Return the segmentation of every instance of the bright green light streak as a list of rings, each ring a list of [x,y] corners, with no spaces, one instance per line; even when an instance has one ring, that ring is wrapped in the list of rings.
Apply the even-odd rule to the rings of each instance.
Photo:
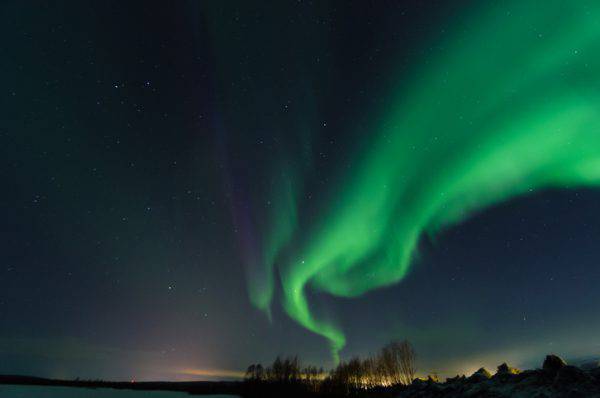
[[[459,222],[478,210],[511,198],[545,188],[567,188],[597,185],[600,181],[600,4],[594,1],[547,1],[542,5],[536,1],[518,1],[487,9],[480,9],[456,27],[454,34],[437,44],[437,50],[415,67],[410,87],[404,87],[388,100],[389,108],[364,135],[369,150],[340,186],[336,197],[316,225],[310,239],[289,262],[279,267],[286,313],[306,328],[328,338],[335,356],[345,343],[344,333],[334,323],[316,318],[311,311],[305,294],[307,287],[336,296],[351,297],[400,281],[407,273],[420,237]],[[281,218],[290,218],[282,211]]]

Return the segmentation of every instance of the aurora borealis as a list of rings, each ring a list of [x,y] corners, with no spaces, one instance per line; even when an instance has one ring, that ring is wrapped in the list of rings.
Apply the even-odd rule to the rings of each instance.
[[[600,9],[594,2],[570,4],[561,1],[549,2],[540,11],[538,3],[518,1],[506,6],[479,7],[450,32],[442,43],[433,43],[437,50],[426,65],[415,63],[412,82],[392,91],[388,98],[386,110],[374,117],[365,134],[372,137],[356,168],[343,174],[334,197],[305,238],[302,246],[280,265],[284,307],[289,315],[307,328],[329,339],[335,356],[345,343],[344,333],[333,324],[312,314],[305,293],[305,289],[315,289],[335,296],[352,297],[401,281],[409,270],[420,237],[436,233],[493,204],[542,189],[592,186],[600,182],[600,78]],[[279,247],[266,242],[267,281],[259,281],[265,293],[258,301],[261,307],[271,298],[273,280],[270,276],[273,254]],[[282,212],[275,219],[293,219],[294,215]],[[268,236],[282,236],[280,229],[275,227]],[[251,293],[256,283],[251,279]],[[283,210],[294,212],[288,205]]]
[[[236,377],[250,363],[267,363],[278,355],[298,355],[307,363],[329,367],[337,361],[369,355],[392,339],[410,339],[418,354],[420,371],[451,375],[507,361],[513,366],[538,366],[544,354],[556,352],[567,358],[600,354],[598,336],[600,206],[600,5],[593,1],[472,1],[275,1],[89,2],[36,6],[13,0],[0,4],[4,42],[0,100],[5,117],[0,128],[3,188],[0,209],[3,262],[0,267],[0,374],[28,374],[61,378],[174,379]]]

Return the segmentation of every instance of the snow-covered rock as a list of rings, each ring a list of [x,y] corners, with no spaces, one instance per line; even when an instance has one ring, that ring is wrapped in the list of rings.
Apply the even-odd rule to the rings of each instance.
[[[548,355],[544,361],[541,369],[520,371],[505,364],[498,366],[498,370],[494,376],[483,367],[469,377],[459,376],[447,379],[445,383],[425,382],[414,383],[400,391],[398,398],[461,398],[465,397],[516,398],[572,398],[581,397],[600,398],[600,366],[587,371],[575,366],[567,365],[561,358],[555,355]]]
[[[491,374],[488,370],[483,367],[482,367],[471,375],[469,378],[470,383],[471,382],[478,382],[490,379],[492,375]]]

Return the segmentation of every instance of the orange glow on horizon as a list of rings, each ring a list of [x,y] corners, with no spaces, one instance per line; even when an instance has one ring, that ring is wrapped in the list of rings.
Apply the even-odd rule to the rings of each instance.
[[[242,379],[246,373],[242,371],[233,370],[215,369],[199,369],[187,368],[178,371],[177,373],[187,375],[214,378],[231,378]]]

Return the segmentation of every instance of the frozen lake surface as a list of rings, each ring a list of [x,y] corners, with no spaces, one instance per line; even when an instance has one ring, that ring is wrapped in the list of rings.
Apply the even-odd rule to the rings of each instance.
[[[148,391],[119,390],[106,388],[100,389],[74,388],[66,387],[28,386],[0,385],[0,398],[140,398],[144,397],[153,398],[189,398],[193,396],[183,392]],[[232,395],[195,395],[195,397],[218,398],[236,398]]]

